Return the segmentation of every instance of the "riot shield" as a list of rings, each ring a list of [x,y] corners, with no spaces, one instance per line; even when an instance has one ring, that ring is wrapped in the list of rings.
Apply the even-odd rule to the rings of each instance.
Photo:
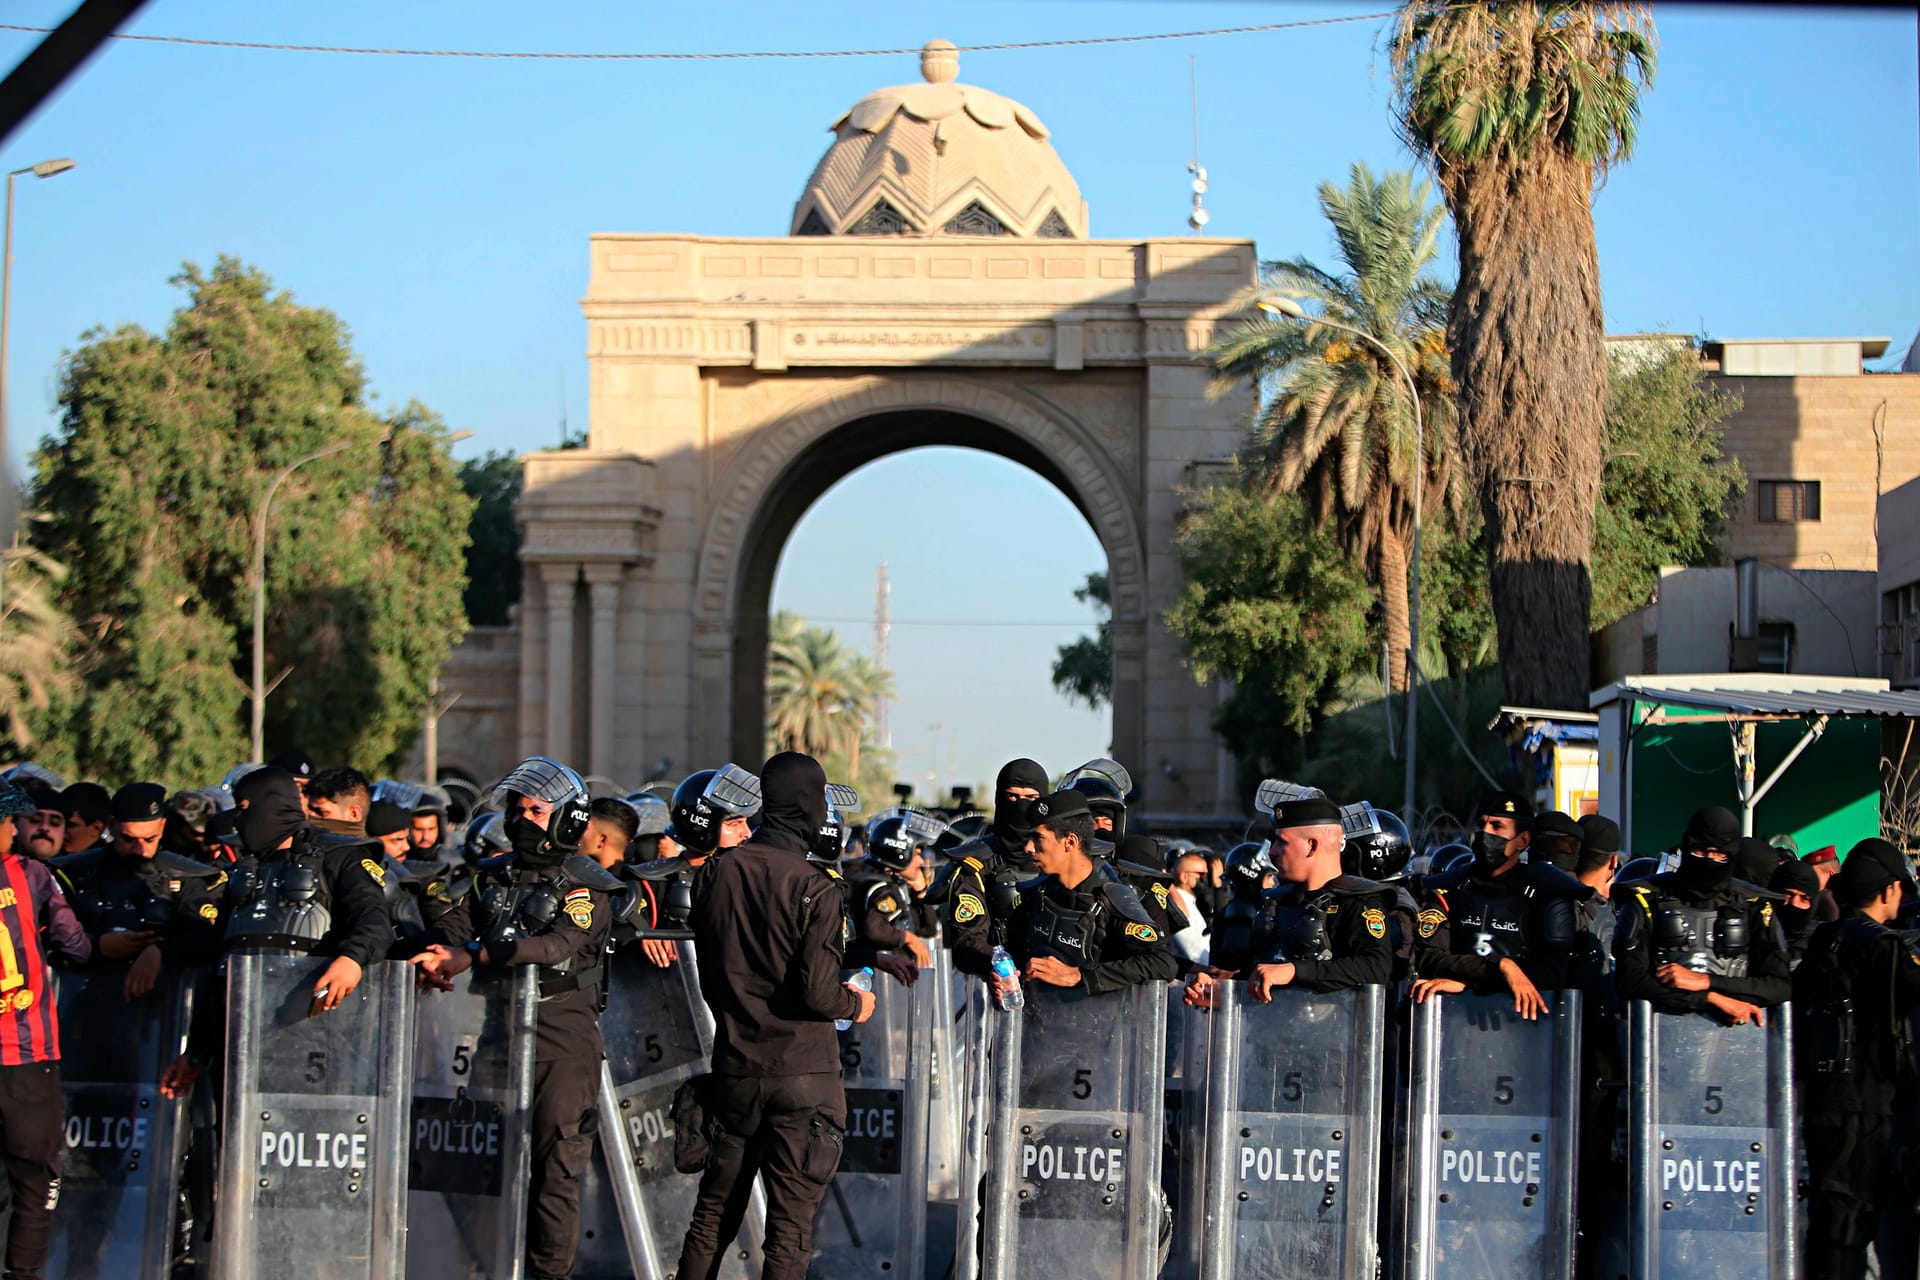
[[[989,987],[981,981],[965,977],[958,979],[962,1006],[956,1018],[959,1067],[961,1125],[954,1258],[950,1273],[953,1280],[979,1280],[981,1264],[983,1198],[987,1188],[987,1136],[992,1114],[992,1069],[995,1029],[1000,1013],[993,1006]]]
[[[1655,1013],[1645,1001],[1629,1005],[1631,1254],[1635,1279],[1711,1275],[1722,1280],[1785,1280],[1798,1274],[1797,1148],[1791,1051],[1791,1007],[1768,1008],[1766,1028],[1724,1025],[1704,1015]]]
[[[1412,1280],[1434,1280],[1571,1276],[1573,1267],[1581,1012],[1579,991],[1547,992],[1551,1014],[1531,1022],[1518,1017],[1510,994],[1436,996],[1414,1007],[1408,1142],[1400,1173],[1406,1180],[1406,1275]]]
[[[186,1098],[167,1100],[157,1088],[161,1072],[184,1050],[196,986],[205,972],[166,966],[148,995],[129,1002],[123,993],[129,962],[107,962],[55,973],[58,1016],[67,1033],[60,1065],[66,1124],[59,1211],[54,1217],[48,1277],[159,1280],[167,1276],[178,1205],[177,1188],[187,1147]]]
[[[405,1147],[414,970],[405,964],[379,963],[370,968],[355,991],[335,1009],[309,1017],[315,982],[331,961],[326,958],[290,952],[237,951],[227,957],[227,1046],[221,1159],[212,1259],[213,1280],[341,1280],[347,1276],[386,1280],[401,1273],[404,1229]]]
[[[848,1117],[842,1160],[814,1220],[811,1276],[824,1280],[894,1277],[917,1280],[925,1270],[926,1168],[933,971],[927,970],[912,988],[883,976],[875,982],[875,1013],[866,1021],[838,1034]]]
[[[678,1174],[673,1165],[672,1100],[681,1082],[706,1070],[712,1042],[711,1018],[701,997],[693,944],[679,942],[675,963],[664,969],[652,965],[639,945],[626,945],[611,957],[608,1005],[600,1020],[606,1052],[599,1098],[600,1139],[592,1166],[582,1181],[582,1236],[573,1274],[580,1277],[636,1277],[640,1280],[673,1280],[698,1190],[699,1176]],[[734,1249],[727,1255],[721,1274],[731,1280],[759,1273],[765,1212],[757,1195]]]
[[[1210,1060],[1207,1075],[1204,1154],[1205,1183],[1204,1280],[1343,1277],[1372,1280],[1376,1269],[1386,992],[1380,985],[1327,994],[1279,991],[1267,1005],[1254,1003],[1239,980],[1215,986]]]
[[[927,1148],[927,1193],[930,1200],[950,1202],[958,1198],[962,1112],[961,1081],[956,1054],[958,1044],[956,985],[950,950],[937,944],[932,948],[933,966],[920,980],[931,985],[932,1006],[929,1103],[929,1126]]]
[[[1099,995],[1028,982],[1025,1009],[999,1013],[995,1019],[983,1265],[988,1280],[1035,1276],[1098,1276],[1105,1280],[1152,1280],[1158,1270],[1166,996],[1163,984],[1153,983]]]
[[[1195,1280],[1200,1275],[1202,1240],[1197,1225],[1203,1214],[1205,1126],[1209,1056],[1213,1026],[1207,1011],[1186,1006],[1183,986],[1174,985],[1167,988],[1166,1073],[1164,1083],[1164,1130],[1162,1183],[1176,1226],[1164,1275],[1165,1280]]]
[[[409,1274],[445,1280],[516,1280],[522,1273],[525,1251],[538,972],[533,965],[498,971],[473,970],[464,987],[421,995],[416,1019],[406,1246]]]

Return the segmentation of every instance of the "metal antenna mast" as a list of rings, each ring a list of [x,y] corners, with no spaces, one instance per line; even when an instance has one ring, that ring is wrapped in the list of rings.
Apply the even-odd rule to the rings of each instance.
[[[874,665],[883,673],[887,668],[887,650],[891,627],[890,616],[890,586],[887,563],[883,559],[878,566],[876,577],[876,608],[874,630]],[[876,700],[875,715],[875,738],[881,747],[891,749],[891,742],[888,721],[888,701],[884,695]]]
[[[1203,197],[1208,189],[1208,172],[1200,163],[1200,149],[1197,90],[1197,58],[1190,54],[1190,101],[1193,141],[1192,159],[1187,167],[1191,175],[1192,207],[1188,223],[1194,234],[1202,234],[1210,219],[1210,214],[1203,206]]]

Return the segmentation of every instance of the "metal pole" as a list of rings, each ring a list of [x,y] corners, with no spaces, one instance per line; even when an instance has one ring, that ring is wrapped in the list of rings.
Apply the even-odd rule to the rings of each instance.
[[[280,470],[270,482],[255,513],[253,533],[253,591],[251,695],[251,760],[264,761],[264,709],[266,694],[264,675],[264,637],[266,537],[272,501],[280,485],[299,467],[348,448],[352,442],[341,441],[304,456]]]
[[[8,369],[9,365],[11,269],[13,264],[12,239],[12,222],[16,179],[20,171],[14,171],[7,174],[4,226],[4,251],[0,261],[0,474],[11,485],[10,468],[6,462],[9,442],[8,423]],[[1,504],[10,512],[12,505],[10,496]]]
[[[436,675],[430,679],[428,713],[424,731],[424,772],[427,785],[436,785],[438,781],[438,722],[441,712],[439,701],[439,681]]]

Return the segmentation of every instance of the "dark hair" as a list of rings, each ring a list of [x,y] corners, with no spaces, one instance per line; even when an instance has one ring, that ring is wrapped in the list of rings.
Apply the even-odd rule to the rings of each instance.
[[[1081,851],[1091,856],[1095,830],[1091,811],[1082,811],[1050,817],[1037,824],[1046,828],[1062,839],[1070,835],[1078,837]]]
[[[111,818],[111,795],[102,785],[89,782],[78,782],[69,785],[61,795],[62,809],[70,820],[77,818],[82,822],[105,825]]]
[[[1576,874],[1585,874],[1605,867],[1621,856],[1617,851],[1608,851],[1589,848],[1583,845],[1576,867]]]
[[[619,831],[623,848],[637,837],[639,818],[633,807],[622,800],[610,796],[593,800],[589,808],[590,818],[603,820],[613,825]]]
[[[318,771],[307,784],[307,794],[310,799],[322,799],[332,801],[357,802],[365,807],[371,803],[371,785],[369,779],[359,771],[348,766],[337,765]]]
[[[1531,836],[1528,845],[1528,856],[1530,861],[1545,861],[1563,869],[1576,866],[1585,869],[1585,859],[1581,857],[1583,843],[1580,837],[1560,832],[1541,832]]]

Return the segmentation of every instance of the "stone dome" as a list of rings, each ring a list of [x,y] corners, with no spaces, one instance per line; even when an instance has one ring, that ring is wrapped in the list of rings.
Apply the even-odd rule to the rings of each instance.
[[[935,39],[921,51],[922,83],[883,88],[862,99],[830,126],[835,136],[795,206],[790,235],[944,235],[1085,238],[1088,233],[1087,209],[1074,180],[1048,140],[1049,132],[1029,108],[990,90],[957,82],[958,52],[952,43]]]

